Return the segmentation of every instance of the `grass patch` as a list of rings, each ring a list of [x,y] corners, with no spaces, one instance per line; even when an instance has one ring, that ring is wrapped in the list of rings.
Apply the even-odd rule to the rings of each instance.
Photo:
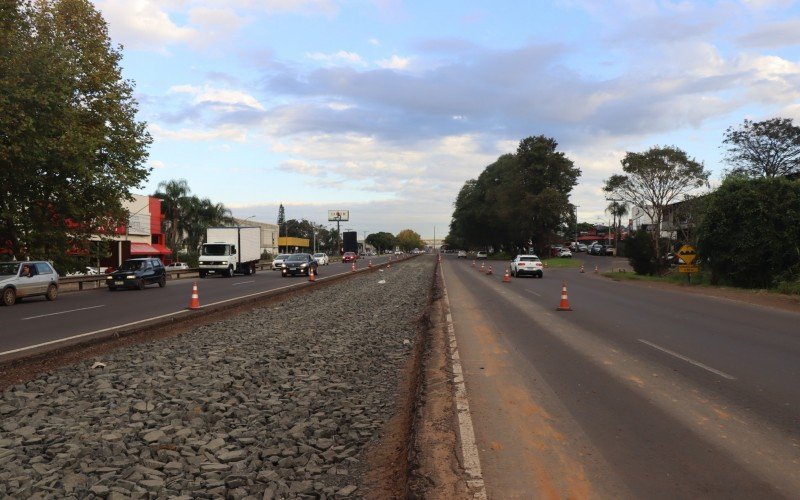
[[[548,267],[553,268],[580,268],[580,261],[575,260],[570,258],[548,258],[546,259],[541,259],[543,263]]]

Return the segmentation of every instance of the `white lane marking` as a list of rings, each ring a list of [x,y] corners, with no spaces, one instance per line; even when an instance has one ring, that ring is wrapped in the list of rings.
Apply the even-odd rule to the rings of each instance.
[[[736,380],[736,378],[724,372],[715,369],[692,359],[643,339],[637,339],[641,342],[652,347],[689,363],[718,375],[729,380]]]
[[[455,335],[450,306],[443,270],[443,266],[439,266],[443,285],[443,296],[445,305],[449,346],[455,393],[454,397],[456,405],[464,469],[469,477],[467,483],[474,492],[473,499],[486,500],[487,496],[481,468],[479,456],[463,373]]]
[[[247,281],[234,283],[233,286],[238,286],[244,284],[256,283],[255,282],[255,280],[251,280],[253,281]]]
[[[534,291],[526,289],[525,291],[533,294],[539,297],[541,297],[541,294],[538,293]]]
[[[189,312],[189,310],[181,310],[174,312],[148,318],[120,325],[116,325],[102,329],[93,331],[64,338],[2,352],[0,352],[0,357],[7,355],[26,351],[46,346],[53,345],[72,340],[82,338],[117,329],[131,326],[151,321],[170,317]],[[301,284],[296,284],[249,294],[209,304],[204,307],[220,304],[243,298],[256,296],[275,291],[299,286]],[[331,275],[330,277],[338,276],[344,274],[352,274],[348,272]],[[318,278],[318,282],[324,278]]]
[[[70,337],[58,339],[42,343],[2,352],[0,352],[0,356],[22,352],[36,348],[43,347],[60,343],[101,333],[117,329],[135,325],[158,319],[165,318],[189,312],[187,309],[175,312],[166,314],[141,320],[120,325],[117,325],[106,328],[72,336]]]
[[[34,316],[29,317],[21,318],[21,321],[23,321],[45,317],[58,315],[87,310],[97,308],[104,307],[104,305],[96,305],[98,306],[93,306],[82,308],[71,310],[64,311],[53,313],[45,314]]]

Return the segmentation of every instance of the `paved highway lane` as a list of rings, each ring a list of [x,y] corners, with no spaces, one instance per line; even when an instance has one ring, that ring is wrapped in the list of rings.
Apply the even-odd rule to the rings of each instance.
[[[61,293],[56,301],[50,302],[36,298],[25,300],[11,307],[0,307],[0,356],[9,352],[45,343],[146,321],[163,316],[190,314],[187,308],[191,297],[192,283],[197,281],[201,306],[206,306],[271,290],[301,285],[308,281],[305,276],[283,278],[278,271],[262,270],[253,275],[228,278],[216,277],[174,280],[169,280],[165,289],[151,284],[144,290],[120,290],[111,292],[104,288],[80,292]],[[319,279],[350,272],[351,264],[332,263],[327,266],[321,266]],[[372,258],[373,266],[387,262],[387,256]],[[368,260],[358,260],[357,268],[366,267]]]
[[[501,272],[490,278],[473,270],[468,262],[445,259],[445,274],[489,496],[499,498],[519,496],[535,491],[541,494],[663,498],[708,496],[741,498],[790,497],[800,490],[800,448],[797,443],[800,418],[800,343],[796,332],[799,315],[731,301],[621,283],[570,269],[545,269],[545,279],[522,278],[503,285]],[[571,312],[556,312],[563,280],[567,280]]]

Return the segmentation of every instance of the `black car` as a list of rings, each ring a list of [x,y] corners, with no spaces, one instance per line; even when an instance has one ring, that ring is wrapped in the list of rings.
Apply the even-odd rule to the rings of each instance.
[[[163,264],[159,258],[135,258],[126,260],[120,267],[106,278],[106,282],[110,291],[116,290],[118,288],[133,288],[144,289],[146,285],[156,283],[161,287],[166,286],[166,272]]]
[[[313,269],[314,274],[317,275],[318,264],[311,254],[305,253],[298,253],[288,256],[281,265],[281,272],[283,277],[290,275],[303,274],[307,276],[310,274],[310,270]]]

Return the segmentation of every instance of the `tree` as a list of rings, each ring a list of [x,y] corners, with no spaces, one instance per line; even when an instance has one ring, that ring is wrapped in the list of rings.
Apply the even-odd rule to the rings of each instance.
[[[85,252],[91,235],[109,234],[126,220],[121,201],[132,198],[130,190],[141,185],[150,171],[144,165],[151,140],[143,122],[136,121],[137,104],[132,95],[132,82],[122,79],[120,65],[122,53],[109,42],[107,24],[88,0],[45,0],[34,3],[10,0],[0,5],[0,243],[15,255],[54,260],[58,268],[65,254]]]
[[[215,203],[207,198],[200,199],[194,195],[186,199],[185,206],[186,210],[184,224],[186,245],[190,254],[194,255],[199,254],[200,248],[205,239],[207,229],[211,227],[229,225],[233,225],[235,222],[229,209],[220,203]]]
[[[525,250],[532,244],[540,249],[551,243],[557,232],[563,232],[573,217],[568,197],[576,182],[580,172],[564,154],[557,151],[558,143],[553,139],[542,136],[524,138],[520,143],[515,154],[502,155],[497,161],[486,167],[477,179],[467,181],[457,197],[449,233],[450,241],[464,248],[472,247],[504,249],[510,253],[519,250]]]
[[[642,153],[628,152],[621,162],[623,170],[627,175],[616,174],[607,180],[603,190],[624,202],[639,207],[649,216],[654,226],[653,234],[651,235],[656,261],[660,261],[660,247],[659,242],[665,207],[694,190],[707,184],[710,173],[704,169],[702,164],[688,157],[686,153],[675,147],[654,147]]]
[[[751,288],[771,288],[781,281],[792,282],[800,279],[800,180],[791,181],[783,177],[751,179],[740,176],[728,176],[718,189],[707,197],[706,211],[698,231],[698,256],[711,271],[711,282]]]
[[[613,200],[607,207],[605,211],[612,216],[613,220],[612,226],[614,229],[614,247],[618,248],[619,235],[621,227],[621,221],[624,216],[628,214],[628,208],[627,204],[618,202],[617,200]]]
[[[396,244],[404,251],[409,251],[415,248],[420,248],[424,245],[419,234],[410,229],[405,229],[400,231],[395,238]]]
[[[770,178],[800,173],[800,127],[794,126],[792,119],[774,118],[766,121],[756,122],[746,119],[741,127],[737,129],[730,127],[726,130],[723,143],[727,146],[725,160],[734,167],[731,173],[747,175],[751,177],[765,177]]]
[[[284,227],[286,223],[284,206],[281,203],[279,206],[277,222],[278,227],[279,231],[279,236],[287,236],[286,232]]]
[[[186,226],[187,220],[185,215],[188,211],[188,201],[191,191],[185,179],[172,180],[159,182],[157,190],[153,196],[157,198],[161,199],[161,209],[164,216],[164,232],[167,245],[171,250],[175,257],[183,246],[184,235],[186,231]]]
[[[366,238],[366,243],[376,248],[379,252],[382,250],[392,249],[395,245],[395,236],[390,233],[386,232],[379,232],[370,234]]]

